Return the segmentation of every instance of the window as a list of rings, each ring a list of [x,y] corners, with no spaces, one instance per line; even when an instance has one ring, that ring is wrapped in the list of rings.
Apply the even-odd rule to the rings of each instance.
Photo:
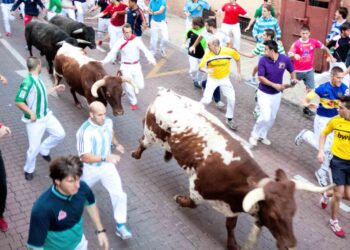
[[[328,8],[329,4],[329,0],[310,0],[310,1],[309,5],[312,6],[323,8],[329,9]]]

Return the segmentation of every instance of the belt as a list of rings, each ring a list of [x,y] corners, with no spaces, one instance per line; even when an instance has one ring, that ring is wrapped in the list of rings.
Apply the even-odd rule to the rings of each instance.
[[[131,65],[139,63],[138,59],[137,61],[131,62],[122,62],[122,64],[127,64]]]

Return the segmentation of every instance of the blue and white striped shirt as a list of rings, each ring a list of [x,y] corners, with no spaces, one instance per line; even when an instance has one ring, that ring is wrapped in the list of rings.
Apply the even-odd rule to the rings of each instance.
[[[327,41],[331,41],[333,37],[334,37],[341,34],[341,26],[345,23],[347,22],[346,18],[345,20],[342,21],[344,22],[339,23],[335,20],[333,21],[330,32],[327,35],[326,39]]]
[[[272,29],[274,30],[276,34],[276,37],[279,41],[281,38],[281,30],[277,19],[271,16],[269,18],[261,17],[257,19],[253,29],[253,37],[257,39],[258,42],[263,42],[263,41],[262,37],[259,37],[257,36],[263,33],[264,33],[265,29]]]
[[[107,158],[105,157],[111,154],[110,150],[112,142],[113,128],[113,123],[110,118],[106,118],[105,123],[101,126],[94,123],[89,119],[81,125],[76,134],[78,155],[81,156],[88,153],[101,156],[103,158]],[[97,163],[92,163],[91,165],[97,166],[97,167],[101,165],[101,162]]]

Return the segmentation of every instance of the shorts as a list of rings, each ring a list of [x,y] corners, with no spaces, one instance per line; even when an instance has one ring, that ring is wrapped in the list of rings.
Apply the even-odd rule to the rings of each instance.
[[[330,165],[332,176],[333,182],[338,186],[346,185],[350,185],[350,160],[345,160],[338,158],[340,157],[333,156],[332,161],[331,159]]]
[[[312,70],[300,72],[296,72],[296,78],[299,80],[303,80],[304,83],[307,89],[309,89],[313,90],[315,87],[314,71],[312,68]]]

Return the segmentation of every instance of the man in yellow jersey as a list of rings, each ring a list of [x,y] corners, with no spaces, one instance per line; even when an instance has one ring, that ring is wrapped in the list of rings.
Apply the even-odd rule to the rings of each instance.
[[[341,200],[344,198],[350,201],[350,123],[350,96],[345,96],[340,98],[339,111],[339,115],[334,117],[327,125],[320,136],[318,159],[322,163],[325,157],[324,148],[327,135],[334,131],[334,137],[331,151],[333,155],[330,165],[333,181],[336,185],[333,191],[333,196],[331,207],[331,218],[329,222],[332,230],[338,237],[345,237],[345,232],[340,226],[337,217],[338,212]],[[322,195],[321,203],[326,203],[324,196],[332,196],[332,193]],[[322,204],[322,208],[327,207]]]
[[[234,114],[235,98],[235,92],[229,78],[230,73],[230,69],[231,59],[234,59],[236,61],[238,77],[241,78],[241,73],[240,56],[237,51],[233,49],[220,46],[220,41],[217,39],[213,39],[208,42],[208,48],[199,65],[200,70],[207,73],[208,75],[206,87],[204,91],[203,96],[200,102],[204,104],[209,104],[212,100],[213,93],[216,88],[220,86],[222,93],[227,99],[226,118],[226,123],[232,130],[236,130],[238,126],[233,119]]]

